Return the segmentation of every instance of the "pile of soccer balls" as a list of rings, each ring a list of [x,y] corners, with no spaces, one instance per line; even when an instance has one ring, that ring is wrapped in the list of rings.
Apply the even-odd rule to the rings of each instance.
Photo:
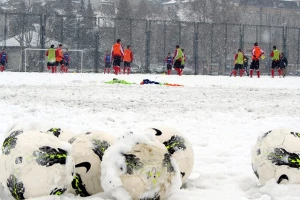
[[[0,158],[0,186],[10,198],[19,199],[24,199],[52,195],[59,195],[70,193],[83,197],[89,196],[103,192],[109,192],[115,199],[167,199],[174,190],[178,190],[187,179],[191,173],[194,161],[192,147],[184,136],[175,129],[164,127],[149,128],[139,133],[127,133],[117,138],[110,134],[98,131],[93,131],[77,135],[59,128],[43,128],[36,130],[32,130],[16,126],[6,134],[2,147],[2,154]]]

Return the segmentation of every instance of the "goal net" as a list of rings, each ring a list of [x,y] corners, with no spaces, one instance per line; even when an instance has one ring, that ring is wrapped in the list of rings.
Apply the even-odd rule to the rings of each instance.
[[[48,49],[43,49],[28,48],[24,49],[24,59],[25,67],[24,71],[27,72],[48,72],[47,65],[47,58],[46,53]],[[71,73],[74,72],[78,72],[82,73],[83,61],[83,50],[68,50],[70,61],[68,69],[70,69],[67,71]],[[59,73],[60,68],[56,69]],[[64,53],[66,49],[63,49],[63,53]]]

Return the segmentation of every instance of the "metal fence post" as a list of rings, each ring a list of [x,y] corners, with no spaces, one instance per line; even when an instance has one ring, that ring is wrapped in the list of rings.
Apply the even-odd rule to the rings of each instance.
[[[4,43],[3,48],[6,48],[7,32],[8,30],[7,26],[8,22],[7,17],[7,13],[5,13],[4,26]]]
[[[61,24],[60,29],[61,27],[60,36],[60,42],[63,43],[64,39],[64,28],[63,24],[64,24],[63,16],[61,16],[61,19],[60,26]]]
[[[95,53],[94,60],[95,58],[94,63],[95,73],[98,73],[99,57],[100,57],[99,54],[99,44],[100,34],[98,28],[95,28],[95,46],[96,44],[95,49]]]
[[[167,30],[166,25],[166,21],[164,21],[164,23],[163,30],[164,28],[163,32],[164,44],[164,55],[166,55],[166,40]]]
[[[213,34],[214,30],[213,32],[214,26],[214,24],[211,24],[211,31],[210,46],[210,68],[208,72],[211,76],[212,75],[212,71],[213,65],[212,60],[213,54],[212,56],[213,52],[212,54],[213,48]]]
[[[134,20],[130,19],[130,43],[128,43],[132,45],[132,21]]]
[[[300,75],[299,72],[299,60],[300,46],[300,28],[298,28],[298,37],[297,52],[297,68],[296,75],[299,76]]]
[[[116,27],[117,19],[114,19],[114,41],[118,40],[117,39],[116,36],[117,38],[117,31]]]
[[[145,56],[145,69],[147,73],[150,72],[150,49],[151,33],[151,22],[152,21],[148,20],[146,22],[146,46],[145,51],[146,49]]]
[[[193,41],[194,47],[194,62],[195,68],[194,75],[198,75],[199,73],[199,61],[198,63],[199,59],[198,54],[199,36],[199,25],[196,21],[194,24],[194,43]]]
[[[240,39],[239,43],[241,43],[239,45],[240,49],[244,50],[244,25],[240,24]]]
[[[45,49],[45,31],[46,19],[46,15],[41,14],[40,17],[40,43],[41,49]],[[44,70],[45,63],[43,62],[45,61],[44,58],[44,52],[41,51],[40,54],[40,59],[42,60],[41,69],[40,71],[43,72]]]
[[[225,24],[226,28],[225,26],[225,51],[224,49],[225,53],[224,51],[225,57],[224,55],[225,59],[225,62],[224,73],[222,74],[226,75],[227,61],[227,56],[228,50],[227,52],[228,46],[228,26],[229,25]]]
[[[181,27],[181,23],[179,20],[178,25],[178,30],[179,28],[178,33],[179,31],[178,36],[179,36],[178,40],[178,44],[181,45],[181,31],[182,25]]]
[[[24,14],[22,14],[22,22],[21,35],[20,42],[21,52],[25,51],[23,50],[25,49],[24,45],[24,35],[25,29],[24,31],[25,27],[25,19],[26,15]],[[21,68],[23,72],[24,64],[24,57],[23,53],[22,53],[21,54]],[[26,66],[26,63],[25,64]]]
[[[288,56],[287,47],[286,48],[287,42],[287,27],[283,27],[283,39],[282,37],[283,41],[283,52],[285,52],[285,55]]]

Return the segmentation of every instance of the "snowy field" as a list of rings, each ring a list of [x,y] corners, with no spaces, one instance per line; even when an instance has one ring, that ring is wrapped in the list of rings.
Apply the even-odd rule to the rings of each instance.
[[[6,72],[0,74],[0,141],[2,145],[5,132],[15,123],[41,122],[53,123],[58,127],[72,130],[75,134],[90,130],[103,130],[117,136],[129,130],[138,130],[150,127],[154,125],[165,125],[174,127],[186,135],[192,143],[195,156],[195,164],[192,174],[183,188],[168,199],[170,200],[300,200],[300,185],[277,185],[273,180],[264,186],[260,185],[252,170],[250,156],[251,148],[259,135],[275,128],[285,127],[300,130],[300,77],[287,77],[282,79],[263,76],[259,79],[255,77],[251,79],[247,77],[199,76],[135,75],[121,75],[117,78],[137,83],[133,85],[108,85],[103,82],[112,80],[115,75],[91,74],[64,74],[14,73]],[[156,85],[138,85],[145,78],[156,81],[181,84],[185,87],[172,87]],[[86,199],[110,199],[108,194],[100,194]],[[63,197],[45,197],[41,199],[75,199],[68,195]]]

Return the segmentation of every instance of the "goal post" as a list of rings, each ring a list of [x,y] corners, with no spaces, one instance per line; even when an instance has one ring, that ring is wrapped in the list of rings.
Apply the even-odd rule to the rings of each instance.
[[[41,62],[42,62],[44,66],[42,67],[46,67],[47,61],[46,53],[48,49],[47,49],[28,48],[24,49],[24,59],[25,65],[24,72],[31,71],[33,70],[28,70],[29,63],[32,57],[39,57],[37,56],[36,56],[38,52],[43,53],[44,57],[44,60],[36,59],[34,65],[36,65]],[[80,68],[80,73],[84,72],[83,71],[83,50],[80,50],[68,49],[70,56],[71,65],[70,63],[70,69],[74,69],[78,72]],[[78,62],[78,58],[80,58],[80,62]],[[34,53],[32,52],[36,53],[34,55],[30,55]],[[73,67],[77,65],[77,67],[75,68]],[[64,48],[63,51],[64,53]]]

